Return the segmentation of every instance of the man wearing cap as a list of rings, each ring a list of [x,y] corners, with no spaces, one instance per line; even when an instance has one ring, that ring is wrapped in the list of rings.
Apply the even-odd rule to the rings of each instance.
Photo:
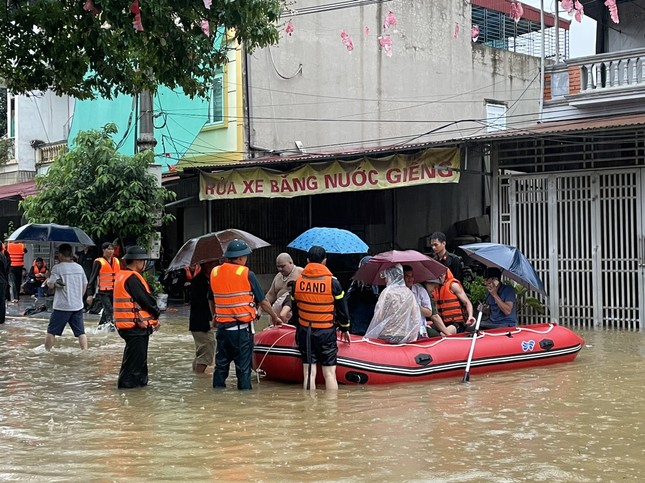
[[[336,375],[337,355],[337,326],[340,330],[342,341],[350,343],[349,329],[350,323],[343,289],[340,283],[332,274],[326,266],[326,250],[319,246],[313,246],[308,251],[307,264],[302,273],[293,286],[292,305],[294,318],[297,322],[296,339],[303,363],[304,389],[314,390],[318,363],[322,368],[326,390],[338,390]]]
[[[147,386],[148,382],[147,354],[150,334],[158,329],[160,311],[147,283],[142,275],[146,266],[146,261],[150,258],[145,249],[139,246],[133,246],[128,248],[123,258],[126,262],[126,267],[116,273],[114,285],[114,321],[119,334],[126,344],[118,379],[118,388],[131,388]]]
[[[210,285],[213,298],[212,303],[217,344],[213,377],[213,388],[225,388],[231,362],[235,363],[238,390],[252,390],[251,379],[253,344],[253,322],[257,317],[257,307],[260,307],[270,315],[273,324],[281,325],[283,321],[273,310],[264,293],[254,273],[245,266],[251,250],[244,240],[235,239],[230,242],[224,254],[225,262],[212,270],[210,276]]]
[[[484,302],[488,309],[489,313],[489,319],[480,323],[480,329],[489,329],[503,327],[512,327],[517,324],[516,303],[516,291],[512,286],[501,283],[500,280],[502,272],[499,268],[490,267],[485,270],[485,286],[488,291],[488,294]]]
[[[97,258],[94,262],[88,284],[86,303],[90,308],[94,300],[94,294],[99,300],[103,308],[98,326],[100,327],[106,324],[113,324],[113,293],[116,274],[120,269],[119,259],[114,256],[114,245],[109,242],[102,243],[103,256]]]

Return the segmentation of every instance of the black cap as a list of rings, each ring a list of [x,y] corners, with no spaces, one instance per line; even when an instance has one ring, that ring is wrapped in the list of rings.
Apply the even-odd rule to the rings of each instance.
[[[145,260],[150,259],[150,257],[146,250],[142,247],[138,246],[132,246],[127,248],[125,255],[123,257],[124,260]]]
[[[320,246],[314,246],[309,249],[307,259],[308,257],[309,262],[316,263],[321,263],[326,257],[326,252],[324,248]]]

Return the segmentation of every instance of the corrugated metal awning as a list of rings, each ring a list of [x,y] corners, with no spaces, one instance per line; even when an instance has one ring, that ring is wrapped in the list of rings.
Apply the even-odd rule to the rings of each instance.
[[[36,185],[34,179],[29,181],[12,184],[13,185],[0,186],[0,199],[6,199],[14,197],[19,197],[24,199],[26,197],[37,193]]]

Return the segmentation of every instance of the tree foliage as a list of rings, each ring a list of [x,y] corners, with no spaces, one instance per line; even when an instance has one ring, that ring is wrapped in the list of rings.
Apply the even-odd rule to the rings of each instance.
[[[67,94],[80,99],[94,98],[97,92],[108,98],[119,93],[133,95],[146,90],[154,92],[161,83],[173,89],[178,86],[190,97],[207,94],[216,74],[216,69],[227,62],[227,42],[222,42],[220,48],[215,48],[217,30],[230,32],[248,50],[277,43],[279,34],[276,24],[285,0],[139,0],[136,8],[131,0],[8,0],[6,9],[0,12],[0,78],[6,79],[9,90],[16,93],[50,89],[60,95]],[[135,30],[133,24],[137,7],[140,11],[142,31]],[[209,21],[210,37],[202,29],[203,20]]]
[[[176,194],[158,186],[156,177],[148,172],[148,168],[153,155],[151,151],[139,153],[132,157],[118,153],[110,136],[117,131],[115,124],[108,124],[100,131],[81,131],[74,142],[75,147],[59,156],[45,175],[35,177],[39,193],[22,200],[21,206],[28,221],[35,223],[56,223],[76,226],[82,229],[96,240],[109,236],[117,236],[123,240],[132,240],[144,246],[148,245],[154,232],[158,214],[162,213],[162,224],[174,220],[172,215],[163,213],[165,203],[174,199]]]

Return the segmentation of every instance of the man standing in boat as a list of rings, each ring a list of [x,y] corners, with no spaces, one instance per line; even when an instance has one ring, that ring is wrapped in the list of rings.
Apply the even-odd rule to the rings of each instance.
[[[304,388],[314,390],[318,363],[322,368],[326,390],[337,390],[336,368],[338,347],[337,342],[337,325],[341,332],[341,339],[350,344],[349,330],[350,326],[344,292],[340,283],[332,274],[326,266],[326,250],[319,246],[313,246],[308,251],[307,264],[302,273],[293,286],[292,300],[293,318],[297,321],[296,338],[303,362]]]

